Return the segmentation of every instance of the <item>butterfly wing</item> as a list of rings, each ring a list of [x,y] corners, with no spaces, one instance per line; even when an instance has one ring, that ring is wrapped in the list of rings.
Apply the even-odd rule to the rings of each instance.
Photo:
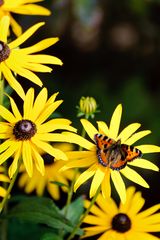
[[[132,146],[130,146],[125,144],[121,144],[116,150],[113,154],[114,154],[114,158],[113,161],[110,162],[110,168],[114,170],[118,170],[122,169],[126,166],[127,162],[129,162],[137,158],[143,157],[142,156],[142,152],[138,149]]]
[[[126,156],[126,160],[129,162],[137,158],[141,158],[142,156],[142,152],[138,149],[132,146],[127,145],[125,144],[121,144],[121,148],[124,153],[125,151]]]
[[[101,164],[106,167],[107,165],[108,167],[109,159],[109,154],[110,154],[108,150],[109,150],[110,146],[111,146],[115,143],[116,143],[113,139],[109,138],[105,135],[101,134],[95,134],[94,138],[96,143],[97,149],[97,154],[100,165]]]

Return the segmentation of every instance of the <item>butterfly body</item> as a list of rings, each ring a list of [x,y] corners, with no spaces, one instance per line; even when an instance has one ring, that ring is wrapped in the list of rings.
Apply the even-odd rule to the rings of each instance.
[[[120,140],[116,141],[102,134],[95,134],[94,138],[96,143],[97,148],[97,152],[98,160],[101,165],[105,167],[107,167],[107,166],[114,170],[119,170],[125,167],[127,163],[128,162],[134,160],[134,159],[142,157],[142,152],[138,149],[132,146],[130,146],[125,144],[121,144],[121,142]]]

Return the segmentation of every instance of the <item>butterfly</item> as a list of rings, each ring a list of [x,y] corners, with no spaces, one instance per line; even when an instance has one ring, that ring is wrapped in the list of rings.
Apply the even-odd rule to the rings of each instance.
[[[121,140],[116,141],[111,138],[107,137],[106,135],[100,134],[95,134],[94,138],[97,148],[97,155],[99,163],[105,167],[109,166],[111,169],[115,170],[119,170],[124,168],[127,164],[127,162],[129,162],[137,158],[141,158],[142,156],[142,152],[138,149],[132,146],[130,146],[126,144],[121,144]]]

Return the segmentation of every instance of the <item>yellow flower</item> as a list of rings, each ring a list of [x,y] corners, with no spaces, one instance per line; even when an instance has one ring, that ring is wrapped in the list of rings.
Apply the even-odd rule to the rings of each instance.
[[[58,185],[50,182],[52,181],[59,182],[65,185],[68,185],[68,181],[72,181],[74,174],[74,170],[69,169],[69,170],[60,173],[59,170],[63,165],[64,167],[64,162],[65,161],[61,160],[56,161],[51,155],[42,153],[41,155],[44,160],[45,169],[45,173],[43,177],[37,170],[35,166],[33,169],[33,174],[32,178],[29,177],[25,170],[24,166],[22,166],[21,171],[22,173],[19,179],[18,185],[25,190],[26,193],[30,193],[35,190],[38,196],[42,196],[46,187],[53,199],[58,200],[60,199],[60,190]],[[56,148],[58,148],[64,152],[73,150],[73,145],[68,143],[61,143],[52,145]],[[62,185],[61,189],[66,192],[67,190],[67,186]]]
[[[42,22],[34,25],[26,31],[19,37],[13,41],[9,43],[7,42],[7,38],[10,20],[8,16],[4,16],[0,21],[0,78],[2,73],[5,79],[7,80],[9,84],[17,93],[20,97],[24,99],[25,95],[22,87],[16,79],[14,73],[26,78],[39,86],[42,86],[42,82],[38,76],[34,72],[50,72],[53,70],[49,67],[42,64],[55,64],[62,65],[61,60],[53,56],[48,55],[44,54],[34,54],[49,47],[57,42],[59,38],[48,38],[43,40],[32,46],[20,49],[19,46],[23,43],[39,29],[44,23]]]
[[[53,133],[53,131],[62,129],[72,131],[77,131],[72,127],[70,125],[71,122],[67,119],[59,118],[52,119],[47,121],[47,119],[58,107],[62,102],[62,100],[54,101],[58,93],[53,94],[47,101],[48,96],[47,89],[43,88],[38,95],[34,101],[34,89],[30,88],[27,93],[24,100],[23,107],[23,114],[20,113],[16,104],[10,96],[10,101],[12,112],[5,108],[4,106],[0,105],[0,116],[7,121],[5,122],[0,122],[0,139],[6,139],[0,146],[0,164],[6,161],[9,157],[13,156],[13,161],[9,168],[9,176],[12,177],[15,172],[17,168],[18,160],[22,157],[24,165],[30,177],[32,176],[33,170],[33,160],[38,171],[43,175],[45,171],[44,168],[44,162],[39,152],[42,150],[47,153],[56,158],[56,159],[67,160],[67,157],[64,152],[57,148],[52,147],[48,142],[64,142],[66,137],[59,133]]]
[[[126,196],[126,191],[124,182],[121,174],[130,180],[144,187],[150,187],[146,182],[136,171],[128,166],[134,166],[153,170],[158,172],[158,167],[149,161],[143,158],[139,159],[136,159],[132,162],[128,162],[127,166],[120,170],[112,170],[109,166],[105,166],[101,164],[98,158],[97,153],[97,146],[94,139],[95,134],[103,134],[117,141],[120,140],[122,144],[132,145],[134,143],[138,140],[150,133],[150,131],[148,130],[135,133],[138,128],[140,127],[140,123],[134,123],[129,125],[118,135],[119,130],[122,112],[122,105],[118,105],[113,114],[111,120],[109,128],[106,123],[102,121],[97,121],[98,127],[98,131],[88,120],[82,119],[81,122],[86,132],[93,142],[89,142],[88,140],[76,135],[72,133],[72,139],[76,144],[76,142],[86,149],[86,151],[72,152],[66,154],[70,160],[62,169],[63,170],[76,167],[84,168],[88,167],[88,169],[82,173],[75,183],[74,189],[75,191],[86,181],[90,178],[93,177],[90,190],[90,197],[94,196],[99,186],[101,185],[102,192],[103,196],[107,197],[110,196],[111,192],[110,177],[120,197],[122,202],[125,202]],[[140,145],[136,146],[143,154],[156,152],[160,152],[160,147],[153,145]]]
[[[9,178],[4,174],[4,167],[2,166],[0,166],[0,182],[10,182]],[[1,184],[0,186],[0,197],[4,198],[6,194],[6,190]]]
[[[11,0],[0,0],[0,19],[4,16],[9,16],[11,20],[11,26],[14,33],[18,36],[22,34],[22,28],[12,16],[11,14],[13,13],[27,15],[47,15],[47,16],[51,14],[51,13],[48,9],[33,3],[44,1],[42,0],[15,0],[17,1]]]
[[[150,232],[160,232],[160,213],[156,213],[160,208],[160,204],[155,205],[145,210],[140,212],[140,211],[144,205],[145,201],[143,197],[141,196],[141,192],[135,192],[135,187],[129,187],[127,190],[127,196],[125,204],[121,202],[119,208],[113,199],[104,199],[100,193],[96,201],[96,205],[91,206],[90,214],[84,220],[85,223],[95,225],[84,228],[85,232],[84,237],[90,237],[99,234],[103,234],[96,239],[98,240],[130,240],[158,240],[159,238],[149,233]],[[90,201],[85,201],[85,207],[88,208]]]

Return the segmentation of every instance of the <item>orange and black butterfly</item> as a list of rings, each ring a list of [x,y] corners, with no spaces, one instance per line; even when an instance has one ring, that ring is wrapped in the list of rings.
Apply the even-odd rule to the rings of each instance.
[[[127,145],[125,144],[121,144],[121,142],[120,140],[116,141],[102,134],[95,134],[94,138],[96,143],[97,149],[97,154],[99,163],[105,167],[109,166],[111,169],[115,170],[119,170],[125,167],[127,163],[137,158],[141,158],[142,156],[142,152],[138,149],[132,146]]]

